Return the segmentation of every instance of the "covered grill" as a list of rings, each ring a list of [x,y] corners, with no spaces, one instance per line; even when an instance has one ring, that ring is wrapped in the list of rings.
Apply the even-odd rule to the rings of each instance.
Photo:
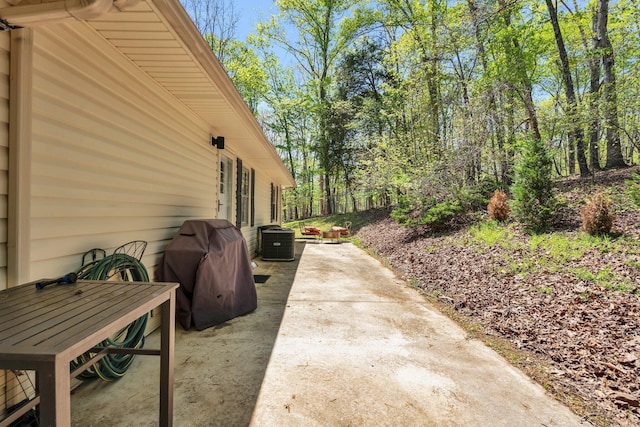
[[[198,331],[224,322],[235,317],[249,313],[257,308],[257,296],[248,249],[241,231],[227,220],[186,220],[168,246],[157,272],[157,278],[162,281],[180,282],[176,295],[176,318],[187,331],[193,325]]]

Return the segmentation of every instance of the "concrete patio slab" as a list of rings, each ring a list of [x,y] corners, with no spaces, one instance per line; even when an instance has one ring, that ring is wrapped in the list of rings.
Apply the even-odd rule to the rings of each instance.
[[[258,284],[258,309],[253,313],[204,331],[183,331],[178,325],[176,332],[174,425],[179,426],[434,426],[579,426],[581,420],[502,358],[479,342],[468,338],[463,330],[428,304],[415,290],[409,288],[376,260],[351,244],[296,243],[296,262],[260,262],[254,273],[272,275],[265,284]],[[79,426],[157,426],[158,394],[158,362],[152,357],[138,357],[125,377],[109,385],[99,382],[84,385],[74,392],[72,403],[73,424]],[[158,336],[153,333],[148,346],[157,345]]]

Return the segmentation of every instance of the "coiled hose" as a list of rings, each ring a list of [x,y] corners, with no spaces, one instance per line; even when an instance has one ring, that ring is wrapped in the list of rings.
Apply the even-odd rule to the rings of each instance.
[[[119,274],[119,280],[126,281],[149,281],[148,274],[143,264],[136,258],[123,253],[115,253],[101,259],[93,261],[82,266],[77,272],[79,280],[105,280]],[[105,381],[111,381],[122,377],[133,361],[135,354],[108,354],[76,377],[82,380],[91,380],[99,378]],[[144,342],[144,334],[148,315],[146,314],[124,328],[113,338],[108,338],[100,343],[97,347],[143,348]],[[90,360],[96,353],[86,352],[71,363],[71,371]]]

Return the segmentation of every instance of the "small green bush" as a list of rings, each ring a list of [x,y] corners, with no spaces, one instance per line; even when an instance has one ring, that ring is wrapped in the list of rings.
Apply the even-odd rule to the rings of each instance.
[[[470,185],[461,187],[446,195],[442,195],[437,199],[432,195],[403,194],[398,197],[397,203],[390,215],[398,224],[405,226],[422,226],[426,225],[434,229],[444,228],[448,222],[457,216],[469,212],[480,211],[486,207],[488,200],[482,187],[478,185]]]
[[[491,193],[486,191],[481,185],[473,185],[471,186],[465,186],[457,191],[455,192],[454,200],[458,202],[460,206],[465,212],[479,211],[483,210],[486,206],[488,202],[487,194]]]
[[[426,225],[436,229],[440,229],[444,227],[448,221],[464,211],[459,201],[455,200],[438,203],[432,198],[419,199],[402,196],[396,207],[391,213],[391,217],[401,225],[406,226],[415,226]]]
[[[391,211],[390,215],[398,224],[405,225],[411,220],[411,215],[415,208],[413,199],[406,195],[400,195],[396,207]]]
[[[416,196],[408,195],[401,195],[396,206],[389,215],[399,224],[405,226],[411,226],[424,225],[423,217],[425,212],[428,212],[436,203],[435,198],[431,197],[425,197],[421,198]]]
[[[427,225],[435,229],[440,229],[444,228],[448,221],[464,211],[459,202],[457,201],[444,201],[446,202],[439,203],[427,210],[426,214],[423,218],[421,222],[422,225]]]

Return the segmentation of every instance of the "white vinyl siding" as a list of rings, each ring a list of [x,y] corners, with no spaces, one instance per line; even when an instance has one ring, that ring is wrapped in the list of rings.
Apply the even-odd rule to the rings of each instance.
[[[156,86],[146,74],[124,58],[82,22],[37,30],[34,43],[33,159],[32,196],[32,279],[58,276],[79,267],[83,252],[98,247],[109,250],[133,240],[144,240],[149,243],[143,261],[153,281],[153,270],[167,244],[184,220],[194,218],[212,218],[216,216],[217,154],[210,144],[209,127],[169,94]]]
[[[9,120],[9,79],[10,57],[10,32],[0,32],[0,142],[0,289],[6,289],[7,285],[7,224],[8,184],[8,158],[9,130],[8,126]]]
[[[272,181],[269,177],[257,170],[256,173],[256,181],[255,202],[256,206],[255,215],[255,222],[256,226],[272,224],[280,223],[271,219],[271,185]]]

